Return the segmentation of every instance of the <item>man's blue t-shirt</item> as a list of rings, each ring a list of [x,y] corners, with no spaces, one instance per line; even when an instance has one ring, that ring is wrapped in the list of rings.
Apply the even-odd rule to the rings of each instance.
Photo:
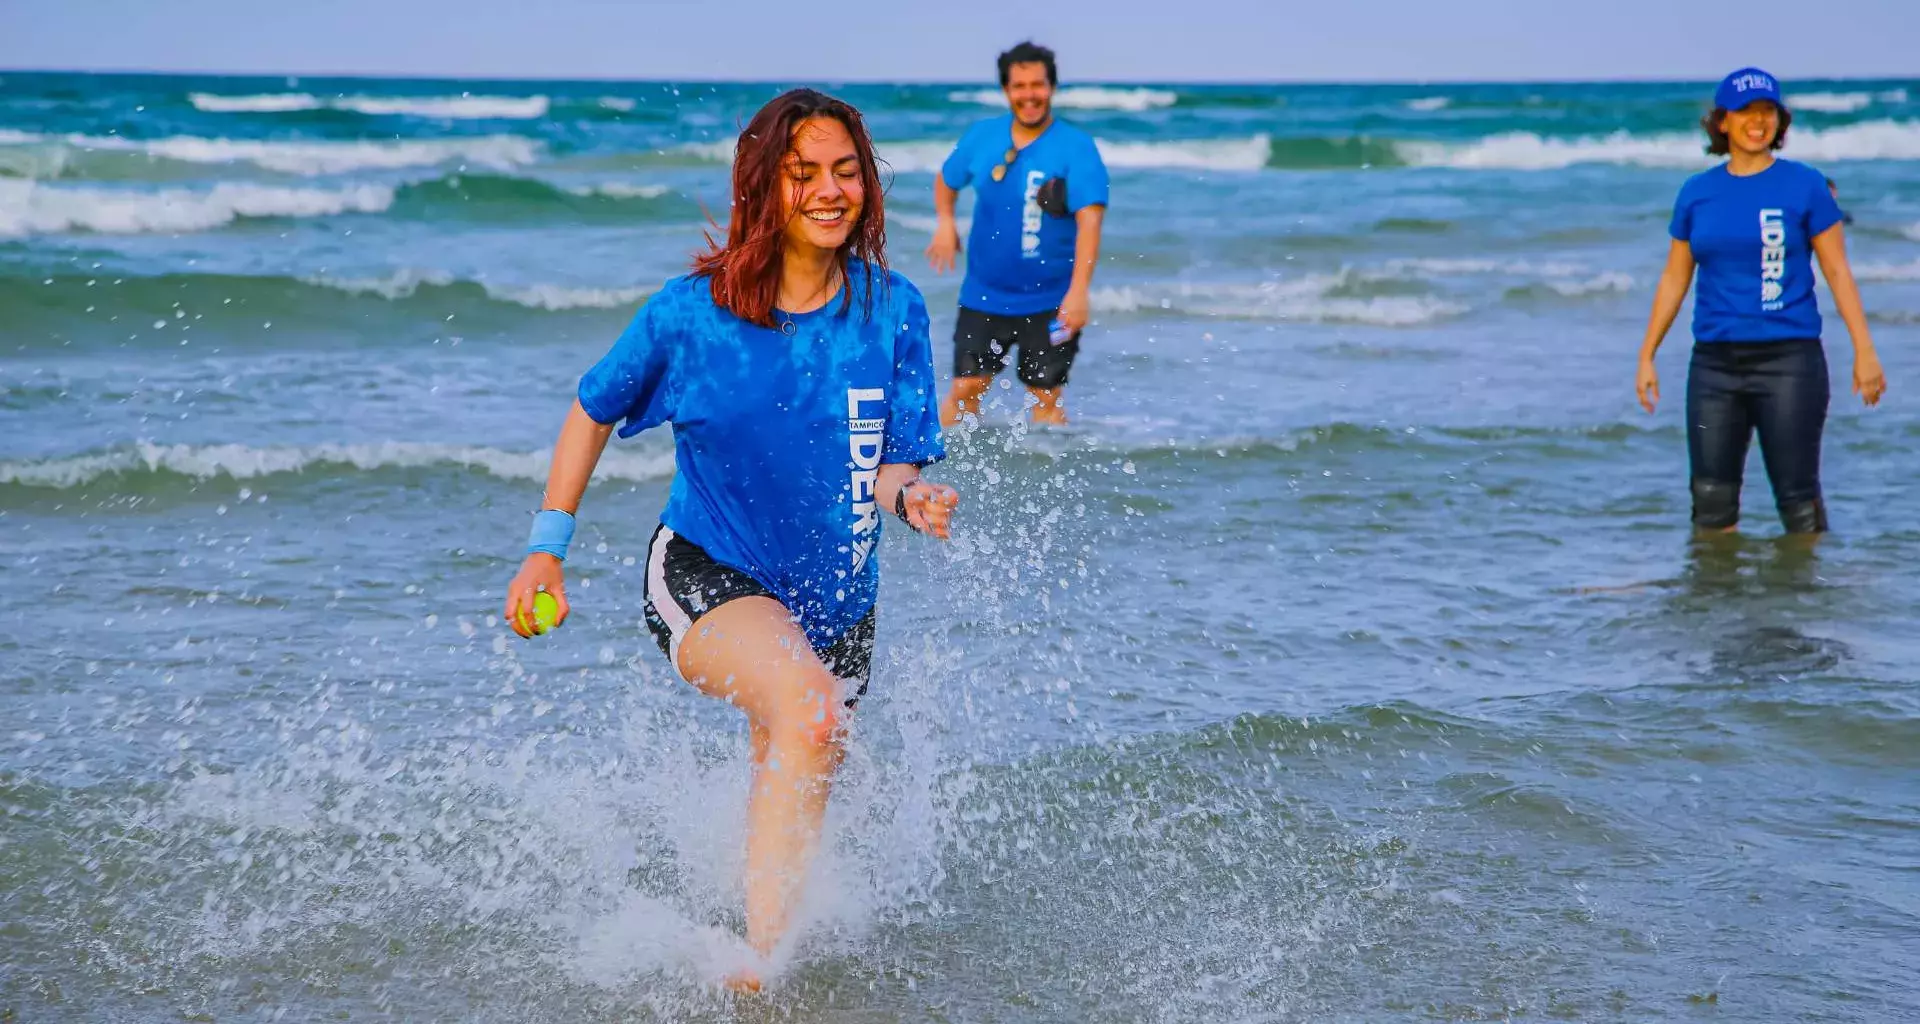
[[[1843,219],[1821,173],[1799,162],[1778,158],[1767,170],[1743,178],[1730,174],[1724,164],[1689,178],[1678,192],[1670,228],[1672,238],[1689,243],[1698,267],[1693,332],[1699,342],[1754,342],[1819,339],[1823,325],[1814,291],[1811,240]]]
[[[967,131],[943,165],[940,175],[948,186],[957,190],[973,185],[976,193],[960,305],[980,312],[1004,315],[1028,315],[1057,310],[1071,284],[1078,226],[1072,216],[1058,217],[1044,213],[1037,198],[1041,186],[1050,179],[1064,178],[1069,215],[1090,206],[1108,204],[1109,175],[1092,136],[1057,119],[1019,153],[1000,181],[993,180],[992,171],[1012,148],[1013,116],[1009,114],[976,123]]]
[[[843,314],[840,295],[810,314],[774,314],[794,325],[793,333],[752,325],[715,304],[707,278],[689,276],[673,279],[647,301],[609,353],[582,378],[577,396],[585,412],[600,424],[625,420],[622,437],[671,421],[677,470],[661,521],[719,562],[751,575],[788,606],[814,643],[829,643],[858,622],[874,605],[877,589],[875,550],[888,509],[879,508],[874,494],[878,467],[884,463],[928,463],[944,457],[926,308],[918,289],[899,273],[872,274],[872,315],[863,315],[869,267],[855,259],[848,274],[853,306]]]

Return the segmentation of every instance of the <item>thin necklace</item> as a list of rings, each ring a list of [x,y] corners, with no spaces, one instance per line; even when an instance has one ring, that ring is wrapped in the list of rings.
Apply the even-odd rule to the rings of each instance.
[[[782,334],[790,337],[794,335],[797,329],[791,312],[783,308],[778,311],[782,313],[782,320],[778,328]],[[830,297],[832,287],[837,283],[838,271],[836,267],[828,276],[827,283],[809,295],[808,299],[827,291]]]

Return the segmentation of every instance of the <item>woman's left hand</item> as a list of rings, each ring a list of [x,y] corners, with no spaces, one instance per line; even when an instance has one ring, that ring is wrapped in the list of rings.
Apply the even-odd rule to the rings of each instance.
[[[908,485],[904,491],[904,503],[908,524],[918,531],[944,539],[950,538],[950,521],[960,499],[957,491],[951,486],[921,480]]]
[[[1853,368],[1854,385],[1853,389],[1869,407],[1877,405],[1886,388],[1886,383],[1883,370],[1875,352],[1869,350],[1856,354]]]

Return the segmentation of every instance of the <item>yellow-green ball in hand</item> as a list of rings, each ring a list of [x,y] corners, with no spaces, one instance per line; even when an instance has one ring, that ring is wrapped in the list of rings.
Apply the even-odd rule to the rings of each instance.
[[[534,594],[532,602],[532,619],[529,623],[524,605],[520,613],[520,624],[525,631],[534,635],[541,635],[556,627],[558,615],[558,604],[552,593],[545,591],[539,591]]]

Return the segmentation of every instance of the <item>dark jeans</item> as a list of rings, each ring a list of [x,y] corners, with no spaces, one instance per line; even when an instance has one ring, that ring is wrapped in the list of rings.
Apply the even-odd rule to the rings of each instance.
[[[1827,524],[1819,477],[1821,441],[1830,398],[1829,374],[1823,347],[1817,339],[1758,343],[1696,343],[1693,349],[1686,395],[1694,523],[1703,529],[1731,528],[1739,519],[1739,498],[1750,436],[1757,430],[1763,459],[1779,513],[1788,532],[1825,532]]]

